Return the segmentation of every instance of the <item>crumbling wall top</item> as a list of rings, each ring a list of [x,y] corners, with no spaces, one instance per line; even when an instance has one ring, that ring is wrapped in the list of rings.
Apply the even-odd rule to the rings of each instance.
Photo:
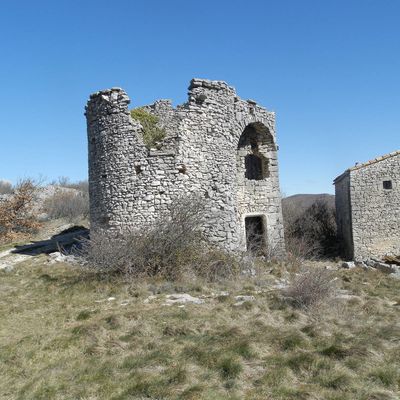
[[[194,78],[190,81],[189,90],[191,90],[200,87],[202,87],[206,89],[221,90],[226,90],[230,91],[234,94],[236,94],[236,92],[234,88],[230,86],[225,82],[223,81],[213,80]]]
[[[123,112],[129,114],[128,107],[130,100],[126,92],[122,88],[112,87],[114,88],[102,90],[91,94],[88,102],[85,108],[85,114],[90,122],[94,119],[96,119],[98,115],[103,114],[113,114]]]

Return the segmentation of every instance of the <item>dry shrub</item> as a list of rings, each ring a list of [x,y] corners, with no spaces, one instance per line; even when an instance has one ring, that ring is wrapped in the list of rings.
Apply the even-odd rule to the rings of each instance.
[[[86,262],[87,267],[103,272],[119,273],[128,274],[136,277],[145,276],[157,276],[173,280],[179,279],[186,275],[198,275],[210,280],[230,277],[240,272],[239,264],[233,256],[226,253],[209,245],[203,240],[200,230],[203,214],[203,200],[192,197],[177,199],[171,208],[171,212],[162,216],[150,227],[121,234],[108,231],[102,231],[92,235],[90,239],[82,242],[82,246],[78,253]]]
[[[88,181],[86,180],[71,182],[70,178],[69,178],[65,176],[61,176],[56,180],[52,181],[50,184],[54,186],[56,186],[73,189],[79,190],[79,191],[84,193],[88,193]]]
[[[336,288],[335,280],[331,272],[322,268],[311,268],[309,269],[305,269],[294,277],[289,287],[284,290],[284,295],[295,307],[308,309],[319,305],[330,300],[334,295]]]
[[[34,204],[38,187],[38,183],[31,179],[23,179],[15,187],[13,192],[10,196],[0,203],[0,240],[11,240],[19,236],[28,234],[36,231],[40,225],[34,211]]]
[[[44,201],[43,210],[48,216],[48,218],[53,219],[64,218],[71,221],[81,218],[86,218],[89,214],[89,198],[88,193],[77,191],[59,191]]]
[[[213,246],[210,246],[205,243],[202,243],[197,252],[196,257],[192,259],[189,265],[193,274],[211,282],[226,280],[231,280],[236,278],[243,272],[249,272],[253,264],[249,265],[249,261],[243,257],[226,252]]]
[[[284,216],[285,234],[286,248],[289,255],[299,259],[305,259],[329,257],[333,257],[337,255],[338,248],[337,243],[335,213],[335,209],[329,206],[326,201],[321,200],[317,200],[303,212],[289,206],[283,208]]]
[[[300,267],[305,260],[312,260],[318,258],[320,248],[318,244],[313,242],[305,237],[298,237],[288,235],[290,236],[285,236],[286,256],[286,260],[289,266],[294,267]]]

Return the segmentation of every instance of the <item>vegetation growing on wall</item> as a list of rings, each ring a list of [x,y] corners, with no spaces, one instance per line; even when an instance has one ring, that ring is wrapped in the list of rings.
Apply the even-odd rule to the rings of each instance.
[[[140,122],[143,128],[143,141],[147,148],[159,148],[159,142],[164,139],[166,134],[165,130],[157,126],[159,119],[158,117],[146,111],[143,107],[141,107],[130,110],[132,118]]]

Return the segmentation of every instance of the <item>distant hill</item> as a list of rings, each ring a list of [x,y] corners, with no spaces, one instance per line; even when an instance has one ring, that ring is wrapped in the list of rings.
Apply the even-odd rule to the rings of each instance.
[[[335,206],[335,196],[330,194],[298,194],[289,196],[282,199],[282,204],[284,209],[290,208],[295,210],[300,213],[305,210],[312,205],[315,201],[320,200],[326,202],[328,206],[334,208]]]

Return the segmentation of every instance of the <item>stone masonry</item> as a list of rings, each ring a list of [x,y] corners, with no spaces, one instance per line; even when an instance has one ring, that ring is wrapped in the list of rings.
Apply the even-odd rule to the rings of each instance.
[[[266,110],[254,101],[240,99],[233,88],[223,81],[193,79],[190,83],[187,102],[174,108],[169,100],[160,100],[144,108],[159,118],[158,124],[166,131],[166,137],[157,149],[146,149],[142,137],[142,127],[138,121],[132,119],[128,107],[130,101],[126,93],[120,88],[113,88],[92,94],[86,107],[89,155],[89,181],[91,226],[94,231],[100,228],[115,229],[121,231],[128,229],[139,229],[155,222],[160,215],[168,211],[181,196],[195,195],[204,198],[205,205],[203,233],[208,240],[227,250],[246,250],[251,236],[249,230],[250,222],[262,233],[264,250],[279,255],[284,254],[284,243],[275,128],[275,114]]]
[[[344,248],[344,255],[349,259],[360,261],[366,260],[372,257],[381,257],[385,255],[400,255],[400,150],[362,164],[357,164],[335,179],[336,204],[338,233]]]

